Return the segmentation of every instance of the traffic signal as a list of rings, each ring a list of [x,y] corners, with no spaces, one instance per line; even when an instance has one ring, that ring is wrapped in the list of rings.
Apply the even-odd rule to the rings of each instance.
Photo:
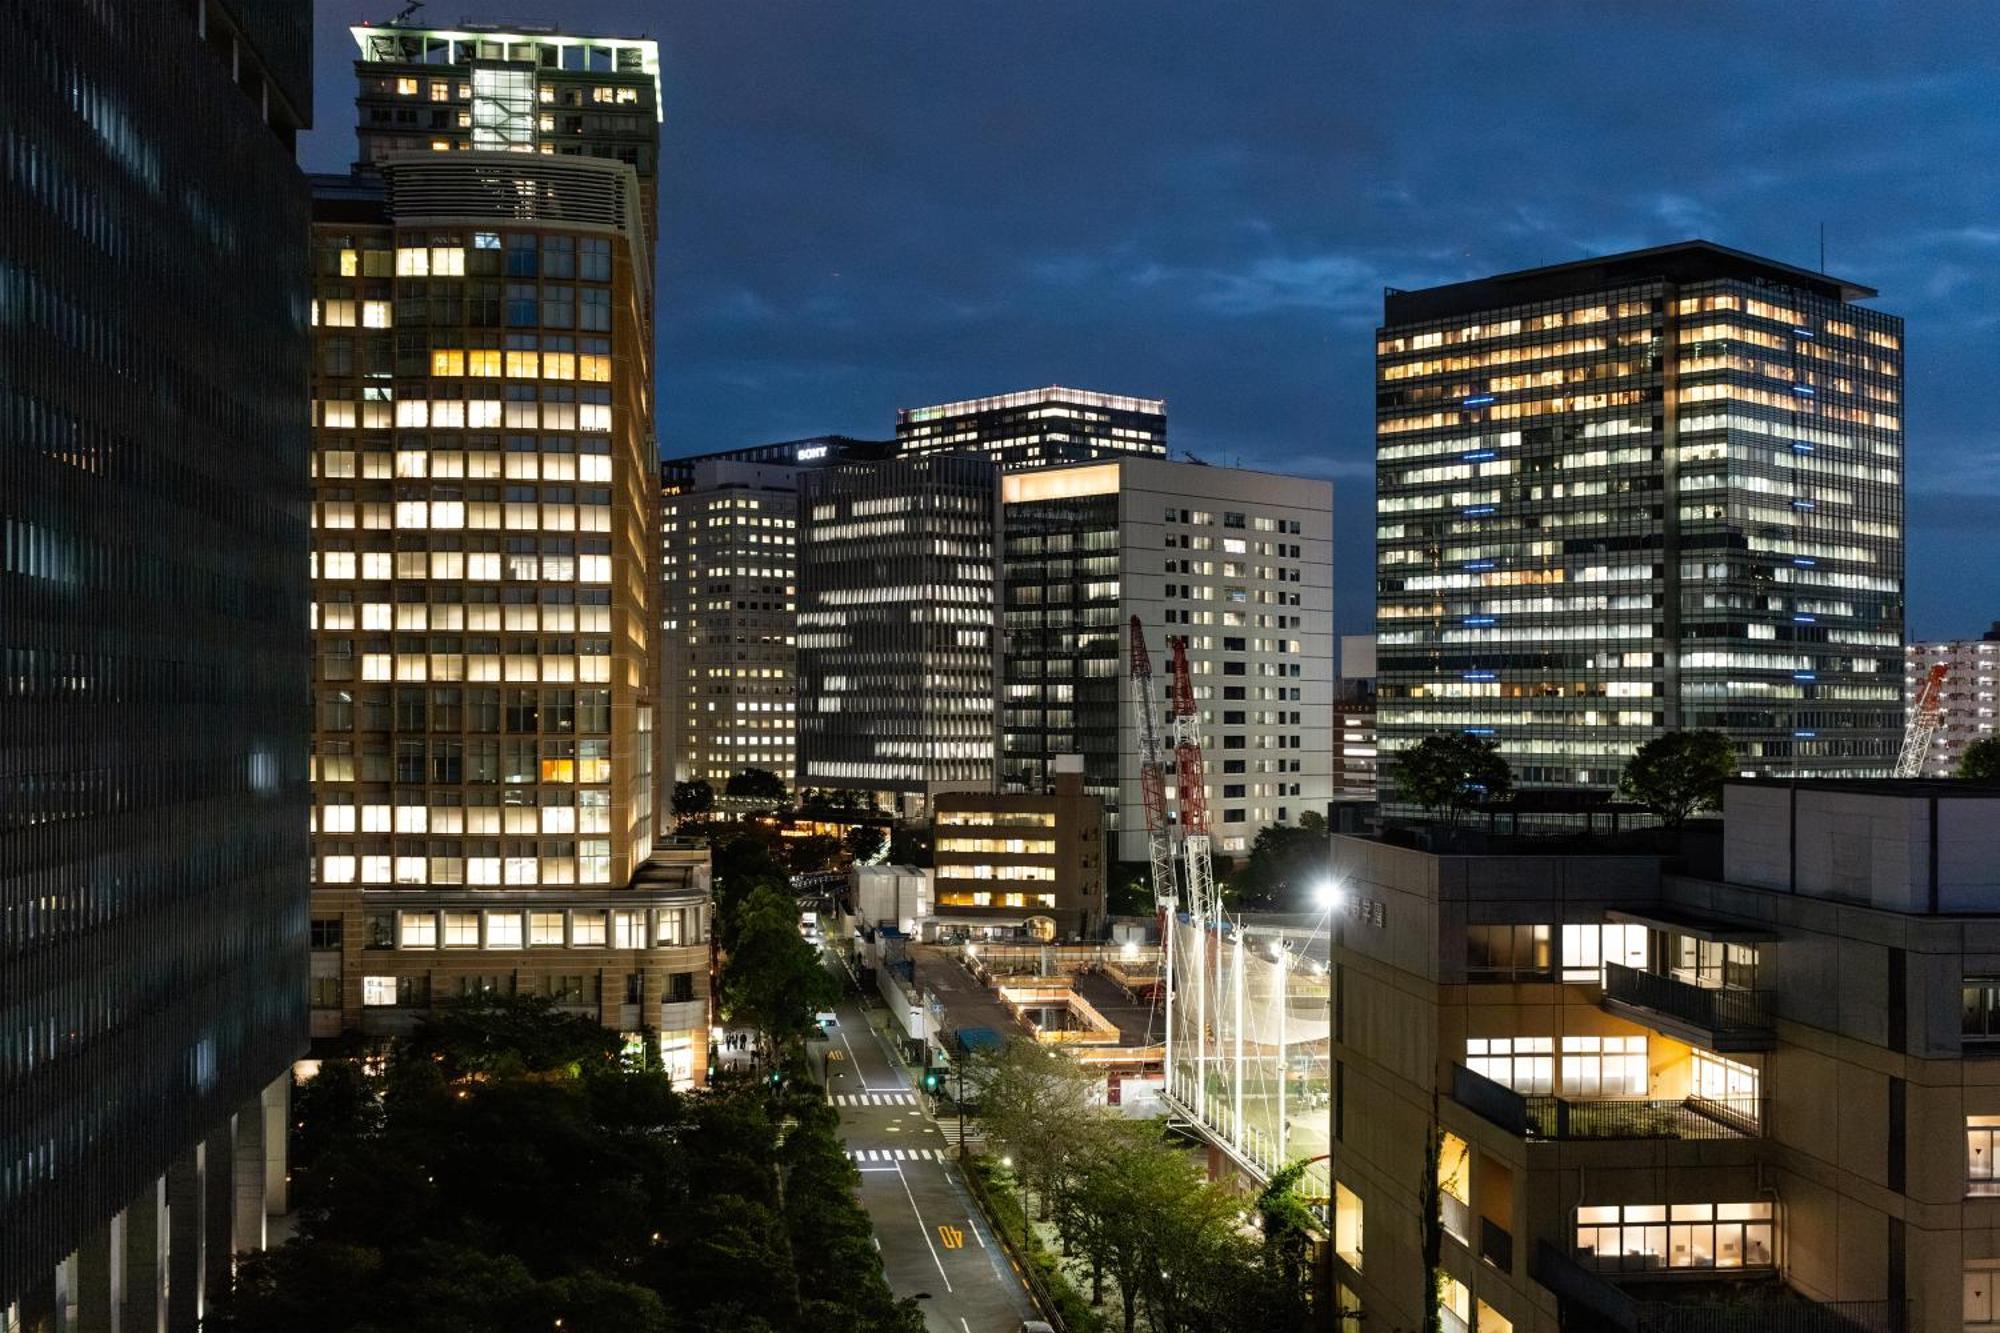
[[[927,1071],[924,1076],[924,1087],[926,1091],[935,1092],[939,1086],[939,1075],[934,1071]]]

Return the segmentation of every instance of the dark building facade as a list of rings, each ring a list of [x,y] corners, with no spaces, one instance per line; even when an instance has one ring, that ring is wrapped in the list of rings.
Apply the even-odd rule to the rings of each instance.
[[[1458,730],[1495,738],[1525,784],[1610,788],[1636,746],[1668,729],[1714,728],[1730,735],[1746,772],[1832,776],[1884,774],[1895,760],[1902,722],[1900,659],[1904,622],[1902,323],[1860,304],[1873,290],[1701,241],[1387,296],[1377,355],[1377,639],[1382,763],[1429,733]]]
[[[310,108],[309,3],[157,0],[55,5],[6,0],[3,13],[18,62],[0,94],[0,438],[0,916],[0,1325],[193,1329],[206,1294],[227,1281],[232,1251],[262,1246],[265,1206],[281,1206],[287,1066],[305,1047],[308,842],[307,193],[291,149]]]
[[[996,777],[998,652],[995,612],[999,522],[999,468],[977,457],[947,456],[842,465],[803,473],[798,534],[798,781],[801,786],[867,790],[917,816],[937,791],[991,790]]]
[[[982,454],[1011,470],[1120,457],[1164,457],[1166,453],[1165,401],[1053,386],[1044,388],[897,411],[896,450],[903,456],[955,452]]]

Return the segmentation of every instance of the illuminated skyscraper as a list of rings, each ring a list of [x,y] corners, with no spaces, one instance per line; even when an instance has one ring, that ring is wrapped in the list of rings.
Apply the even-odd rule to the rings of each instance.
[[[359,30],[365,54],[392,40],[401,59],[363,60],[361,141],[369,170],[324,184],[316,199],[315,322],[315,883],[311,980],[314,1036],[402,1031],[434,1005],[486,992],[542,994],[622,1032],[653,1032],[676,1079],[697,1078],[706,1065],[706,867],[700,855],[655,853],[652,649],[657,617],[650,215],[651,103],[620,100],[625,89],[651,91],[652,44],[545,32],[460,34]],[[571,151],[561,120],[482,139],[482,72],[529,77],[533,104],[645,106],[638,167],[621,153]],[[468,115],[473,138],[395,149],[366,115],[383,95]]]
[[[266,1207],[283,1211],[289,1064],[306,1046],[307,654],[306,185],[293,160],[294,138],[311,111],[310,4],[280,0],[131,0],[94,4],[0,3],[14,54],[0,102],[0,698],[0,1328],[195,1330],[207,1297],[228,1283],[234,1252],[264,1246]]]
[[[929,797],[941,791],[991,790],[996,780],[999,647],[995,613],[1000,508],[999,468],[979,457],[958,455],[838,465],[802,474],[799,538],[798,687],[798,783],[803,786],[866,790],[912,817],[927,813]]]
[[[719,794],[729,779],[750,769],[765,769],[791,784],[796,763],[796,617],[798,478],[802,471],[850,460],[886,458],[891,445],[836,436],[821,436],[663,462],[660,526],[661,614],[660,770],[663,789],[677,781],[707,780]]]
[[[1899,744],[1904,600],[1902,323],[1860,303],[1872,289],[1699,241],[1387,296],[1377,351],[1377,626],[1379,727],[1384,768],[1425,734],[1457,730],[1495,738],[1525,784],[1610,788],[1636,746],[1668,729],[1715,728],[1731,736],[1745,771],[1826,776],[1883,774]]]
[[[1054,386],[1043,388],[898,411],[896,429],[897,453],[907,455],[958,452],[981,454],[1011,470],[1121,457],[1164,457],[1166,453],[1165,402]]]

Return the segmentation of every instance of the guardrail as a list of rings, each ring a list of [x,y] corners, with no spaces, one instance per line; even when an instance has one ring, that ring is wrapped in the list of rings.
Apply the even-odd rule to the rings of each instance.
[[[1665,1014],[1709,1032],[1768,1034],[1773,1030],[1769,991],[1701,987],[1667,976],[1606,962],[1603,992],[1607,999]]]
[[[1526,1097],[1457,1063],[1452,1066],[1451,1099],[1510,1133],[1527,1139],[1548,1141],[1673,1139],[1697,1141],[1760,1137],[1764,1113],[1763,1099],[1736,1098],[1719,1101],[1697,1098],[1669,1101],[1600,1099],[1582,1100],[1543,1096]]]
[[[1623,1140],[1656,1139],[1707,1140],[1758,1137],[1763,1119],[1762,1099],[1733,1099],[1719,1103],[1691,1098],[1677,1101],[1599,1100],[1580,1101],[1554,1097],[1527,1098],[1528,1137],[1553,1140]]]

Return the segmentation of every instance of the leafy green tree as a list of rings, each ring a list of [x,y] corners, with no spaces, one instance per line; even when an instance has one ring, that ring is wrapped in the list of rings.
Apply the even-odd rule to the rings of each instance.
[[[1493,740],[1454,732],[1430,735],[1396,757],[1394,776],[1399,799],[1445,815],[1449,823],[1456,824],[1466,809],[1505,800],[1514,788],[1511,768]]]
[[[1711,729],[1667,732],[1640,745],[1620,776],[1619,793],[1657,814],[1668,828],[1678,828],[1699,811],[1720,808],[1723,785],[1737,768],[1735,749],[1725,734]]]
[[[306,1139],[321,1143],[325,1186],[300,1208],[296,1237],[277,1250],[242,1257],[231,1292],[220,1294],[203,1327],[222,1333],[543,1333],[552,1327],[601,1333],[767,1333],[804,1327],[844,1333],[919,1333],[923,1324],[912,1303],[892,1299],[853,1191],[856,1178],[836,1139],[837,1115],[818,1097],[727,1081],[696,1099],[676,1096],[657,1065],[598,1057],[566,1016],[535,1004],[477,1004],[464,1022],[442,1020],[394,1047],[380,1081],[348,1079],[339,1060],[322,1064],[320,1089],[295,1101]]]
[[[1228,880],[1242,908],[1250,910],[1304,908],[1312,885],[1327,874],[1329,849],[1323,823],[1318,830],[1272,823],[1258,830],[1245,865]]]
[[[1030,1039],[1015,1039],[987,1063],[981,1088],[982,1119],[989,1129],[1012,1148],[1022,1179],[1035,1187],[1041,1216],[1046,1219],[1059,1207],[1072,1155],[1096,1117],[1092,1102],[1097,1080],[1063,1053],[1052,1050]]]
[[[867,864],[875,862],[887,848],[889,839],[883,828],[877,825],[857,824],[848,829],[842,840],[843,847],[856,863]]]
[[[405,1048],[410,1055],[433,1057],[448,1079],[469,1075],[522,1074],[562,1070],[577,1075],[587,1066],[605,1067],[617,1063],[624,1045],[618,1035],[587,1016],[561,1010],[547,996],[488,996],[438,1010],[408,1037]]]
[[[1973,741],[1965,747],[1960,760],[1957,776],[1962,779],[1984,782],[2000,782],[2000,737],[1985,737]]]
[[[705,780],[698,779],[691,781],[676,781],[673,787],[671,797],[671,808],[677,819],[691,822],[703,820],[712,812],[715,801],[715,794],[711,785]]]
[[[1263,1268],[1267,1277],[1268,1299],[1280,1307],[1264,1314],[1265,1327],[1305,1327],[1310,1308],[1311,1256],[1317,1222],[1298,1191],[1308,1163],[1302,1160],[1277,1170],[1255,1202],[1263,1238]]]
[[[1155,905],[1150,877],[1151,869],[1149,862],[1120,862],[1112,863],[1107,889],[1107,914],[1111,916],[1146,916],[1154,913]]]
[[[799,935],[797,902],[787,893],[761,886],[742,904],[729,953],[722,972],[722,1005],[732,1020],[751,1024],[777,1048],[799,1045],[814,1028],[814,1015],[836,1003],[839,988],[813,948]]]
[[[788,798],[788,789],[783,779],[773,771],[761,768],[749,768],[730,777],[725,784],[724,793],[727,797],[782,802]]]
[[[837,865],[841,851],[841,842],[832,836],[815,834],[789,840],[785,846],[786,859],[793,875],[806,875],[822,873],[833,869]]]

